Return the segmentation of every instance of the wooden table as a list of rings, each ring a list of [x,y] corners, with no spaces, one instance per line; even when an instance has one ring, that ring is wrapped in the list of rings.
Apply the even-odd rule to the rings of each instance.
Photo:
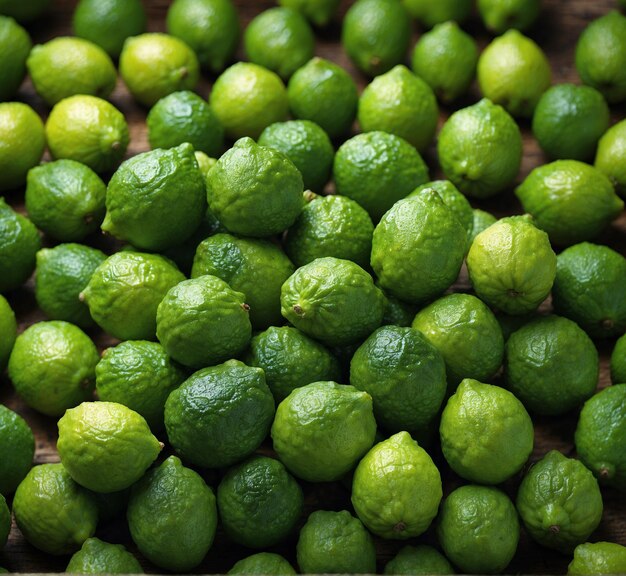
[[[538,23],[530,34],[545,50],[552,65],[554,83],[578,82],[574,61],[574,47],[579,34],[589,22],[615,7],[615,0],[544,0],[544,8]],[[57,462],[55,420],[37,414],[28,408],[14,395],[5,373],[0,384],[0,401],[22,414],[32,426],[37,440],[36,463]],[[57,572],[64,570],[68,559],[50,557],[39,552],[25,542],[18,529],[14,526],[7,546],[0,554],[0,565],[19,572]],[[541,548],[523,534],[517,554],[507,572],[547,574],[564,573],[570,558]],[[550,449],[558,449],[570,457],[574,454],[572,439],[577,416],[554,419],[536,418],[536,445],[532,460],[538,459]],[[603,520],[593,539],[614,541],[626,545],[626,497],[607,489],[604,493],[605,509]],[[130,124],[131,140],[127,156],[148,150],[145,122],[146,111],[134,103],[120,80],[111,100],[126,116]],[[54,0],[53,11],[42,21],[29,28],[35,42],[44,42],[56,36],[70,34],[71,15],[77,0]],[[224,573],[240,558],[253,552],[231,544],[220,531],[205,561],[195,572],[200,573]],[[349,507],[349,488],[338,483],[320,486],[305,486],[307,511],[320,506],[330,510]],[[354,68],[340,47],[340,25],[336,23],[318,35],[316,54],[337,62],[352,72],[362,89],[367,81]],[[31,280],[24,288],[9,295],[9,300],[16,311],[21,330],[44,317],[36,308]],[[521,122],[524,138],[524,159],[518,182],[524,178],[530,170],[546,161],[530,132],[528,122]],[[499,215],[518,213],[522,210],[510,190],[493,200],[473,204]],[[148,31],[165,31],[165,13],[170,2],[166,0],[143,0],[149,15]],[[599,240],[626,254],[626,216],[622,216]],[[135,550],[124,521],[98,527],[98,536],[108,541],[123,543]],[[270,0],[235,0],[244,24],[261,11],[274,5]],[[49,110],[34,93],[30,81],[25,81],[18,98],[29,103],[45,118]],[[609,385],[608,362],[612,342],[599,343],[601,358],[600,386]],[[378,540],[379,570],[402,544]],[[466,28],[479,39],[482,48],[489,40],[475,14]],[[294,561],[295,535],[291,540],[275,549]],[[434,177],[440,177],[434,147],[425,155]],[[94,330],[89,333],[101,349],[113,343],[106,335]],[[11,194],[7,199],[14,207],[23,210],[23,194]],[[197,91],[207,97],[214,78],[204,78]],[[455,107],[463,107],[477,100],[479,95],[475,85],[469,97]],[[461,482],[450,473],[446,478],[446,493]],[[519,477],[507,483],[503,488],[511,495],[515,494]],[[614,122],[624,116],[624,105],[613,109]],[[217,476],[210,472],[204,475],[208,482],[215,485]],[[434,543],[432,529],[420,541]],[[459,289],[467,288],[467,278],[461,276]],[[441,122],[449,115],[452,109],[442,109]],[[96,238],[92,242],[103,248],[103,239]],[[151,572],[159,572],[146,562],[145,569]],[[344,2],[341,9],[343,14],[350,2]],[[441,454],[434,453],[434,458],[441,463]]]

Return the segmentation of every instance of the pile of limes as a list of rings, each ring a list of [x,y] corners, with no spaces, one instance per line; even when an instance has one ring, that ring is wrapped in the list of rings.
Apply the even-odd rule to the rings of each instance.
[[[69,557],[68,573],[190,572],[219,551],[214,536],[246,549],[231,574],[290,574],[301,573],[488,574],[505,571],[516,554],[522,530],[539,545],[566,555],[569,574],[626,574],[626,542],[596,542],[607,491],[626,492],[626,257],[603,243],[604,234],[623,212],[626,193],[626,119],[611,126],[611,106],[626,103],[626,17],[615,9],[590,23],[578,40],[574,62],[584,85],[552,84],[551,65],[539,45],[525,34],[540,13],[540,0],[477,0],[478,14],[495,39],[482,51],[463,27],[473,8],[470,0],[356,0],[345,13],[341,27],[343,48],[356,67],[371,80],[360,95],[354,77],[334,62],[315,56],[315,33],[338,18],[339,0],[285,0],[256,16],[240,35],[240,20],[231,0],[174,0],[166,13],[166,33],[146,32],[146,12],[140,0],[80,0],[73,15],[74,34],[33,46],[26,27],[48,10],[49,0],[0,0],[0,204],[0,365],[24,405],[58,422],[58,462],[33,466],[34,435],[25,418],[0,404],[0,548],[9,538],[12,517],[27,542],[45,553]],[[533,170],[514,191],[525,213],[499,218],[479,208],[489,197],[508,194],[519,176],[523,150],[519,121],[528,121],[549,162]],[[574,415],[576,453],[534,453],[534,421]],[[131,132],[115,92],[118,75],[145,113],[150,150],[128,157]],[[311,484],[338,482],[352,503],[340,510],[333,499],[310,501]],[[422,155],[433,146],[441,106],[454,109],[437,134],[438,161],[446,180],[434,180]],[[95,538],[111,520],[127,524],[134,550]],[[17,100],[26,74],[48,114],[45,124],[33,108]],[[599,343],[611,350],[611,385],[599,391]],[[22,300],[32,292],[44,320],[27,325]],[[375,544],[395,540],[394,557],[385,566]],[[214,79],[208,99],[196,92],[202,72]],[[422,32],[407,65],[415,18]],[[470,287],[458,290],[457,280],[465,265]],[[475,78],[483,99],[469,103]],[[98,353],[103,332],[113,345]],[[245,60],[233,62],[241,40]],[[10,553],[0,557],[14,569]]]

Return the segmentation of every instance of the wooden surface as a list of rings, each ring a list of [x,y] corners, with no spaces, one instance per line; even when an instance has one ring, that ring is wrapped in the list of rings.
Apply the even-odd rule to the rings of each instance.
[[[592,20],[614,7],[614,0],[545,0],[540,20],[530,34],[545,50],[552,64],[554,83],[578,81],[573,62],[574,47],[581,30]],[[36,463],[59,461],[55,449],[56,435],[56,421],[37,414],[23,405],[12,391],[7,377],[3,374],[0,385],[0,401],[22,414],[34,429],[37,440]],[[14,526],[7,546],[0,554],[0,565],[15,571],[30,572],[63,571],[68,559],[50,557],[40,553],[25,542],[18,529]],[[540,548],[523,535],[518,552],[507,572],[514,573],[564,573],[570,558]],[[572,441],[576,415],[558,419],[536,418],[536,447],[531,461],[539,458],[550,449],[559,449],[567,455],[575,455]],[[604,490],[605,511],[602,524],[591,539],[613,541],[626,545],[626,498],[610,490]],[[145,124],[145,111],[134,103],[120,81],[111,100],[127,117],[131,130],[130,156],[148,149]],[[33,40],[42,42],[57,36],[71,33],[70,22],[75,0],[56,0],[49,16],[30,28]],[[204,563],[194,572],[217,573],[227,571],[236,560],[252,552],[230,544],[219,531],[215,543]],[[339,509],[349,507],[349,488],[338,483],[321,486],[305,486],[307,512],[316,507]],[[316,54],[338,62],[353,73],[361,89],[367,81],[355,71],[340,47],[340,25],[336,23],[318,35]],[[16,311],[21,330],[43,317],[36,309],[31,280],[26,287],[9,295],[9,300]],[[521,123],[524,134],[524,159],[518,182],[534,167],[546,161],[529,132],[528,123]],[[494,200],[474,204],[500,215],[519,213],[521,209],[510,190]],[[599,240],[626,254],[626,216],[622,216]],[[165,0],[144,0],[149,16],[149,31],[164,31],[164,18],[169,2]],[[124,521],[98,527],[98,536],[108,541],[124,543],[134,550]],[[236,0],[243,25],[261,11],[274,5],[270,0],[254,1]],[[19,94],[20,99],[32,105],[45,118],[48,111],[26,80]],[[609,384],[607,359],[613,342],[599,344],[601,359],[600,387]],[[378,541],[379,570],[402,544]],[[489,40],[475,15],[466,28],[479,39],[482,48]],[[295,537],[276,549],[294,562]],[[440,176],[433,147],[426,155],[433,176]],[[91,335],[102,349],[112,343],[99,331],[91,331]],[[204,78],[197,91],[207,97],[214,78]],[[17,192],[6,199],[22,211],[23,195]],[[447,493],[460,481],[449,473],[444,484]],[[514,478],[503,487],[511,495],[515,494],[519,478]],[[475,86],[470,96],[456,107],[468,105],[480,97]],[[104,249],[110,248],[99,236],[88,240]],[[624,116],[624,106],[613,110],[614,121]],[[214,486],[218,477],[213,473],[206,473],[206,480]],[[432,529],[419,541],[434,542]],[[442,123],[451,110],[443,108],[441,116]],[[460,278],[459,288],[466,288],[466,279]],[[155,572],[154,567],[144,562],[147,571]],[[434,458],[443,465],[441,455],[435,453]],[[343,2],[342,13],[349,3]]]

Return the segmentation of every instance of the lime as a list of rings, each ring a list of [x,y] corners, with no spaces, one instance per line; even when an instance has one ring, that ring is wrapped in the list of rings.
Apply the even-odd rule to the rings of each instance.
[[[352,502],[358,516],[367,528],[375,534],[387,539],[408,539],[419,535],[426,531],[436,515],[442,495],[441,477],[430,456],[411,437],[408,432],[399,432],[388,439],[375,445],[362,459],[355,470],[352,488]]]
[[[251,138],[246,137],[237,141],[233,147],[221,157],[209,173],[207,180],[207,195],[209,207],[216,217],[230,232],[247,236],[264,237],[278,234],[293,224],[303,207],[303,182],[301,174],[293,163],[283,154],[271,148],[257,145]]]
[[[217,468],[229,466],[244,459],[253,453],[267,436],[274,416],[274,402],[262,369],[247,366],[236,360],[230,360],[223,364],[200,370],[187,379],[182,385],[171,393],[165,405],[165,423],[170,443],[183,458],[193,464],[205,468]]]
[[[610,119],[610,111],[601,93],[589,86],[578,86],[571,84],[560,84],[548,89],[540,99],[534,113],[532,126],[533,132],[543,150],[549,157],[557,159],[564,158],[584,161],[593,157],[600,137],[608,130]]]
[[[145,31],[146,23],[146,13],[140,0],[79,0],[73,15],[73,29],[76,36],[90,41],[99,46],[113,58],[119,57],[125,41],[128,37],[139,35]]]
[[[191,144],[196,152],[200,151],[212,156],[219,156],[223,147],[223,128],[208,103],[198,95],[190,91],[182,91],[173,93],[158,101],[151,109],[147,117],[148,139],[152,148],[172,148],[186,142]]]
[[[33,467],[18,487],[13,500],[13,511],[17,525],[27,541],[40,550],[49,554],[58,555],[70,554],[79,549],[85,540],[93,536],[98,521],[98,512],[94,497],[74,481],[62,464],[44,464]]]
[[[290,563],[283,557],[275,553],[261,552],[247,557],[240,560],[226,573],[230,575],[295,575],[296,573]]]
[[[298,119],[309,120],[317,124],[333,139],[340,137],[349,131],[356,116],[358,99],[358,94],[355,82],[348,72],[338,65],[326,59],[315,57],[293,74],[288,85],[288,95],[289,107],[293,116]]]
[[[249,317],[249,306],[245,303],[243,294],[232,289],[226,282],[215,276],[205,275],[189,280],[183,281],[175,285],[167,292],[158,306],[156,317],[156,335],[170,357],[185,366],[195,369],[216,364],[241,353],[248,345],[251,335],[251,325]]]
[[[238,62],[223,72],[215,82],[209,100],[214,112],[223,126],[227,137],[233,140],[246,136],[257,138],[268,125],[286,120],[289,105],[285,86],[279,76],[273,72],[254,63]]]
[[[79,295],[86,287],[95,271],[106,259],[106,255],[98,249],[78,244],[61,244],[53,248],[44,248],[37,253],[37,263],[35,281],[35,295],[38,305],[48,318],[70,322],[82,328],[91,327],[94,323],[87,305],[79,299]]]
[[[522,156],[522,140],[520,130],[511,116],[500,106],[494,104],[486,98],[476,104],[453,113],[445,123],[439,135],[438,144],[439,158],[444,174],[460,191],[469,196],[477,198],[485,198],[495,195],[510,186],[515,180],[520,168]]]
[[[123,114],[111,104],[103,99],[88,95],[77,95],[64,99],[53,107],[46,124],[46,136],[49,149],[53,158],[68,158],[83,163],[98,173],[112,171],[124,156],[129,140],[128,126]]]
[[[4,297],[0,294],[0,373],[2,373],[6,367],[17,336],[17,325],[15,315],[10,305]]]
[[[403,61],[409,46],[411,35],[411,24],[409,14],[399,0],[357,0],[347,11],[343,21],[342,36],[341,40],[345,51],[356,67],[369,76],[375,76],[386,72]]]
[[[478,9],[483,22],[486,28],[490,31],[497,34],[501,34],[512,28],[519,30],[525,30],[533,24],[539,15],[541,8],[541,0],[478,0]]]
[[[578,545],[574,551],[574,557],[572,561],[569,565],[567,574],[573,576],[587,576],[599,574],[618,574],[626,572],[626,547],[615,543],[607,542],[599,542],[595,543],[586,543]]]
[[[191,144],[185,143],[175,148],[154,150],[137,155],[125,161],[118,169],[109,182],[106,194],[106,215],[101,229],[120,239],[125,240],[141,250],[159,251],[180,244],[190,237],[201,222],[206,209],[206,189]]]
[[[105,350],[96,368],[96,388],[99,399],[103,401],[120,403],[135,411],[143,417],[154,432],[164,427],[164,410],[165,402],[171,391],[177,388],[186,378],[185,372],[168,357],[162,346],[157,343],[146,341],[127,341]]]
[[[330,346],[341,346],[356,343],[364,339],[381,324],[384,308],[384,298],[382,292],[374,285],[372,277],[364,270],[353,262],[332,257],[319,258],[300,268],[283,284],[281,291],[281,313],[292,324],[306,334]]]
[[[553,290],[553,304],[556,312],[574,321],[580,326],[593,338],[605,338],[622,335],[626,329],[626,258],[622,255],[606,246],[588,243],[581,243],[564,250],[557,259],[557,272]]]
[[[263,456],[254,456],[229,470],[220,482],[217,493],[217,502],[221,521],[225,531],[230,538],[238,543],[251,548],[264,548],[272,546],[284,540],[292,531],[301,514],[303,506],[303,497],[302,490],[295,479],[287,471],[282,463],[277,460]]]
[[[371,264],[382,287],[401,300],[417,304],[428,301],[447,289],[457,278],[463,261],[467,240],[466,232],[452,210],[446,206],[434,189],[425,189],[416,195],[397,202],[383,217],[374,232],[371,259]]]
[[[174,0],[169,7],[166,20],[168,32],[186,42],[196,53],[201,66],[213,73],[220,73],[232,58],[237,48],[240,36],[239,18],[236,9],[231,0]]]
[[[322,196],[308,195],[309,201],[292,227],[288,230],[284,245],[287,253],[296,266],[303,266],[316,259],[330,256],[355,262],[362,267],[367,267],[369,264],[374,226],[368,213],[355,201],[344,196],[336,195]]]
[[[321,27],[327,26],[336,14],[340,4],[340,0],[278,0],[281,5],[298,11],[316,26]]]
[[[391,575],[435,575],[439,574],[443,575],[454,574],[454,570],[450,563],[439,551],[432,547],[427,545],[418,545],[416,546],[406,545],[385,565],[384,574]]]
[[[11,512],[7,504],[4,496],[0,493],[0,550],[5,546],[9,536],[11,529]]]
[[[28,105],[18,102],[0,103],[0,192],[24,186],[28,170],[39,163],[46,145],[46,138],[42,121],[35,111]]]
[[[132,538],[142,554],[158,567],[175,572],[186,572],[197,566],[203,559],[212,545],[217,525],[217,514],[215,497],[212,490],[196,472],[183,466],[178,458],[170,456],[159,466],[151,470],[133,487],[127,513],[128,523]]]
[[[626,17],[615,10],[613,10],[590,23],[581,34],[578,40],[575,57],[576,67],[583,82],[599,90],[611,104],[623,102],[626,98]]]
[[[142,339],[153,340],[156,333],[156,314],[158,305],[170,289],[185,279],[182,273],[168,260],[162,256],[129,251],[123,251],[114,254],[106,259],[93,273],[87,285],[79,295],[80,300],[86,302],[93,320],[108,333],[119,339]]]
[[[314,123],[307,120],[296,120],[269,125],[262,133],[258,141],[259,145],[275,149],[286,155],[301,172],[305,189],[321,192],[324,188],[329,179],[335,152],[331,142],[324,130]]]
[[[245,301],[250,307],[250,321],[255,329],[264,329],[272,325],[281,324],[280,298],[281,286],[296,269],[281,249],[273,243],[267,240],[240,238],[227,234],[220,233],[207,238],[198,245],[191,274],[192,278],[207,275],[215,276],[228,283],[229,287],[244,294]]]
[[[3,405],[0,405],[0,443],[7,454],[11,454],[11,458],[4,458],[0,464],[0,494],[8,496],[13,493],[31,468],[35,449],[34,435],[26,421],[18,414]]]
[[[341,385],[331,381],[320,381],[297,388],[279,404],[271,431],[274,449],[285,466],[296,476],[310,482],[325,482],[337,480],[352,469],[373,444],[376,428],[371,397],[366,393],[358,390],[352,386]],[[314,573],[319,566],[303,566],[299,560],[301,570]]]
[[[9,362],[8,369],[10,378],[16,391],[28,406],[46,415],[59,417],[68,409],[91,397],[95,382],[95,367],[99,358],[97,350],[91,339],[78,327],[63,321],[36,322],[17,337]]]
[[[437,533],[440,544],[447,557],[462,571],[468,573],[495,574],[503,571],[508,565],[515,554],[519,539],[520,531],[517,513],[513,504],[506,494],[495,488],[486,486],[466,485],[451,492],[442,504],[438,520]]]
[[[547,234],[534,226],[530,218],[526,216],[513,216],[503,218],[478,235],[472,244],[467,257],[467,265],[471,282],[476,293],[485,303],[508,314],[519,315],[534,311],[550,293],[556,273],[556,256],[551,247]]]
[[[473,209],[473,225],[472,232],[470,236],[470,245],[479,234],[493,224],[497,223],[497,218],[490,213],[480,209]]]
[[[28,172],[25,198],[26,208],[33,223],[46,234],[54,239],[66,242],[82,240],[87,235],[99,229],[105,214],[105,206],[106,186],[96,173],[89,167],[73,160],[66,159],[50,162],[33,168]]]
[[[615,344],[610,360],[611,379],[613,384],[626,383],[626,334],[618,338]]]
[[[344,143],[337,151],[334,162],[333,171],[337,193],[353,199],[368,211],[374,222],[378,222],[389,209],[399,200],[404,198],[418,186],[428,181],[428,168],[415,148],[401,137],[381,131],[374,131],[355,136]]]
[[[0,0],[0,14],[1,14],[15,18],[18,22],[25,23],[30,22],[40,17],[48,8],[51,3],[51,0],[30,0],[27,2],[22,2],[19,0]]]
[[[32,45],[30,37],[27,31],[14,20],[10,17],[0,16],[0,57],[3,63],[2,70],[0,73],[0,101],[11,100],[19,88],[26,74],[26,61],[30,52]]]
[[[513,28],[494,40],[486,47],[479,58],[477,70],[480,88],[484,96],[496,104],[500,104],[512,115],[520,117],[532,117],[535,108],[541,96],[551,84],[551,71],[549,62],[539,46],[532,40]]]
[[[436,25],[452,20],[460,23],[468,17],[471,11],[472,5],[471,0],[439,0],[435,3],[430,0],[402,0],[412,17],[420,21],[425,27],[430,28]]]
[[[615,187],[615,191],[623,198],[626,198],[626,170],[624,170],[624,165],[623,158],[626,157],[626,121],[622,121],[609,128],[599,141],[595,161],[595,167],[609,177]]]
[[[297,545],[297,559],[301,572],[307,574],[359,574],[373,574],[376,570],[376,550],[371,536],[360,521],[345,510],[337,512],[331,511],[319,510],[312,513],[308,518],[300,533]]]
[[[449,103],[466,94],[475,76],[478,59],[478,50],[475,40],[461,29],[455,21],[449,21],[437,25],[430,31],[422,35],[416,45],[412,54],[412,66],[413,72],[427,83],[442,102]]]
[[[626,384],[618,384],[604,389],[586,402],[581,411],[575,435],[576,450],[581,460],[595,475],[601,483],[614,487],[622,491],[626,490],[626,457],[623,448],[626,437]]]
[[[602,497],[596,480],[593,475],[580,461],[566,457],[556,450],[552,450],[531,468],[521,482],[517,496],[516,506],[526,529],[530,536],[541,545],[565,553],[571,553],[575,546],[586,541],[600,523],[603,509]]]
[[[80,551],[76,552],[71,558],[65,572],[77,574],[142,574],[143,570],[137,560],[123,545],[107,543],[97,538],[88,538],[83,544]]]

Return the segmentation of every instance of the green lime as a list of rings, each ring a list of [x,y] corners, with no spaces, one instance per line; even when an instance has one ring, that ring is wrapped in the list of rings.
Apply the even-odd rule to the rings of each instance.
[[[418,331],[410,327],[384,326],[374,332],[356,351],[350,363],[350,383],[355,387],[368,393],[372,398],[375,415],[378,425],[392,432],[407,431],[412,434],[418,434],[429,427],[437,415],[446,393],[445,366],[441,355],[433,345]]]
[[[88,306],[80,300],[79,295],[86,287],[95,271],[106,259],[106,255],[97,249],[79,244],[60,244],[53,248],[44,248],[37,253],[37,263],[35,281],[35,295],[38,305],[48,318],[70,322],[82,328],[88,328],[94,325]]]
[[[305,18],[298,11],[285,7],[274,7],[262,12],[253,19],[246,28],[244,35],[244,46],[247,58],[252,62],[275,72],[282,78],[286,80],[299,68],[308,62],[314,56],[315,40],[313,32]]]
[[[31,468],[35,450],[34,435],[28,424],[22,417],[5,406],[0,404],[0,443],[11,457],[2,459],[0,466],[0,494],[8,496],[14,492]]]
[[[565,250],[557,257],[557,271],[553,289],[553,304],[556,312],[573,320],[593,338],[604,338],[618,336],[626,331],[626,258],[622,255],[606,246],[588,243],[580,243]]]
[[[594,393],[598,382],[598,353],[592,341],[587,335],[575,322],[559,316],[548,316],[539,318],[524,325],[510,336],[505,346],[505,363],[506,385],[524,404],[532,413],[548,415],[560,415],[577,407]]]
[[[624,202],[615,194],[613,186],[608,177],[590,165],[574,160],[560,160],[534,169],[517,189],[515,193],[520,200],[524,210],[533,216],[536,225],[546,231],[554,244],[566,246],[595,238],[615,219],[620,215],[624,207]]]
[[[626,17],[614,9],[589,24],[579,37],[576,49],[575,61],[577,70],[583,82],[599,90],[611,104],[617,104],[626,100]]]
[[[367,267],[369,264],[374,226],[368,213],[355,201],[344,196],[336,195],[323,196],[309,195],[306,199],[310,198],[293,226],[289,228],[284,244],[285,250],[293,262],[298,266],[303,266],[316,259],[330,256],[352,261],[362,267]]]
[[[116,237],[129,242],[139,249],[158,251],[183,243],[194,232],[201,222],[206,209],[206,189],[191,144],[184,143],[175,148],[154,150],[137,155],[125,161],[114,174],[109,183],[106,195],[106,215],[102,224],[102,229]]]
[[[129,37],[138,35],[144,32],[146,27],[146,13],[140,0],[79,0],[74,12],[72,22],[75,35],[90,41],[99,46],[113,58],[118,58],[122,50],[125,40]]]
[[[220,156],[223,146],[223,128],[208,103],[198,95],[190,91],[180,91],[171,94],[159,100],[151,109],[147,117],[148,137],[151,148],[172,148],[186,142],[192,144],[194,150],[204,152],[210,156]]]
[[[62,464],[44,464],[33,467],[18,487],[13,500],[13,511],[17,525],[25,538],[30,544],[48,554],[59,555],[71,554],[80,548],[84,541],[93,536],[98,521],[98,511],[94,496],[74,481]]]
[[[156,332],[156,317],[157,307],[168,291],[184,279],[183,274],[168,260],[162,256],[129,251],[123,251],[114,254],[106,259],[93,273],[87,285],[79,295],[80,300],[87,303],[92,318],[99,326],[112,336],[123,340],[138,339],[154,340]]]
[[[436,549],[427,545],[418,545],[416,546],[406,545],[385,565],[384,574],[389,575],[435,575],[439,574],[444,575],[454,574],[454,570],[449,561]]]
[[[275,553],[261,552],[239,560],[226,574],[233,575],[295,575],[296,573],[290,563],[283,557]]]
[[[343,23],[341,40],[345,51],[356,67],[369,76],[376,76],[384,73],[403,61],[408,50],[411,37],[411,22],[408,12],[399,0],[357,0],[346,12]]]
[[[623,198],[626,198],[626,171],[624,168],[623,158],[626,157],[626,121],[621,121],[608,129],[599,141],[595,161],[595,167],[609,178],[615,187],[615,191]]]
[[[333,173],[338,194],[349,197],[357,202],[368,211],[374,222],[378,222],[389,209],[399,200],[404,198],[418,186],[428,181],[428,168],[415,148],[402,138],[393,134],[380,131],[374,131],[355,136],[348,140],[338,149],[334,160]]]
[[[221,72],[234,56],[240,37],[240,26],[237,11],[231,0],[174,0],[169,7],[166,21],[168,32],[186,42],[196,53],[201,66],[214,74]]]
[[[439,100],[445,103],[450,103],[467,93],[475,77],[479,54],[475,40],[461,29],[455,21],[449,21],[437,25],[430,31],[421,36],[414,49],[411,62],[413,72],[427,83],[437,96]]]
[[[626,438],[626,384],[618,384],[604,389],[586,402],[581,411],[575,435],[576,451],[582,462],[592,471],[602,484],[612,486],[622,491],[626,490],[626,455],[623,449]]]
[[[566,457],[556,450],[552,450],[530,468],[520,484],[517,496],[516,506],[528,534],[542,546],[568,554],[579,544],[584,543],[600,523],[603,510],[602,496],[596,480],[593,475],[580,461]]]
[[[17,336],[17,326],[15,314],[7,300],[0,294],[0,373],[2,373],[6,367]]]
[[[174,456],[170,456],[159,466],[151,470],[133,487],[127,513],[128,523],[133,540],[142,554],[158,567],[174,572],[186,572],[198,566],[212,546],[217,524],[217,513],[215,496],[212,490],[196,472],[183,466],[180,460]]]
[[[281,313],[292,324],[306,334],[330,346],[341,346],[356,343],[364,339],[381,324],[384,308],[384,298],[382,293],[374,284],[372,277],[354,262],[331,257],[319,258],[300,268],[283,284],[281,291]]]
[[[492,379],[501,366],[504,352],[504,339],[497,319],[488,307],[475,296],[467,294],[451,294],[441,298],[419,311],[413,320],[412,327],[420,331],[423,335],[441,354],[445,362],[448,386],[452,391],[465,377],[481,381],[488,381]]]
[[[507,495],[495,488],[486,486],[466,485],[451,492],[442,504],[438,520],[437,533],[439,542],[447,558],[464,573],[496,574],[503,571],[509,564],[516,552],[520,533],[519,523],[515,507]]]
[[[301,572],[305,574],[359,574],[373,574],[376,570],[376,549],[372,538],[360,521],[345,510],[337,512],[333,511],[318,510],[312,513],[308,518],[300,533],[297,545],[297,559]]]
[[[578,86],[571,84],[560,84],[550,88],[543,94],[536,107],[532,122],[533,133],[545,153],[550,157],[556,159],[564,158],[584,161],[593,157],[600,137],[608,130],[610,119],[610,111],[601,93],[589,86]]]
[[[48,236],[63,242],[79,241],[99,229],[105,214],[106,186],[97,174],[89,167],[73,160],[65,159],[51,162],[32,168],[28,173],[25,197],[26,208],[33,223]]]
[[[116,86],[117,74],[115,67],[108,54],[96,44],[84,39],[66,36],[56,38],[42,45],[33,46],[27,61],[27,68],[36,92],[49,106],[53,106],[61,100],[75,94],[88,94],[107,99]]]
[[[135,411],[144,418],[152,430],[157,431],[164,427],[164,406],[170,392],[178,387],[186,378],[185,372],[169,358],[160,344],[147,341],[127,341],[105,350],[96,368],[96,388],[99,400],[120,403]]]
[[[468,235],[454,213],[442,200],[434,189],[425,189],[416,195],[399,201],[384,215],[374,232],[371,259],[371,264],[382,287],[399,299],[416,304],[425,302],[437,296],[451,286],[457,278],[464,258]]]
[[[51,3],[51,0],[30,0],[27,2],[23,2],[19,0],[0,0],[0,14],[6,15],[16,19],[18,22],[27,23],[39,18],[48,8]]]
[[[472,6],[471,0],[438,0],[434,2],[431,0],[403,0],[403,3],[412,17],[416,19],[427,28],[431,28],[438,24],[444,23],[451,20],[461,23],[469,16]]]
[[[185,90],[192,90],[196,87],[200,76],[198,59],[194,51],[183,41],[176,37],[161,33],[146,33],[126,39],[119,60],[119,72],[132,96],[141,104],[145,106],[152,106],[160,99],[174,92]]]
[[[7,504],[4,496],[0,493],[0,550],[6,545],[11,529],[11,512]]]
[[[80,551],[76,552],[71,558],[65,572],[77,574],[141,574],[144,572],[136,558],[122,545],[118,544],[111,544],[103,541],[97,538],[88,538],[83,544]]]
[[[245,302],[244,294],[234,290],[225,282],[216,276],[205,275],[178,283],[167,292],[158,306],[156,317],[156,334],[167,353],[175,360],[185,366],[196,369],[213,365],[238,355],[247,347],[251,336],[251,325],[249,315],[249,306]]]
[[[251,138],[246,137],[237,141],[233,147],[220,158],[215,166],[210,170],[207,180],[207,195],[209,207],[216,217],[230,232],[247,236],[264,237],[278,234],[293,224],[303,208],[303,181],[300,172],[287,156],[271,148],[257,145]]]
[[[325,482],[337,480],[352,469],[374,443],[376,427],[371,398],[367,393],[358,390],[352,386],[341,385],[331,381],[319,381],[294,389],[289,396],[279,404],[271,431],[274,449],[285,466],[296,476],[310,482]],[[315,573],[318,566],[303,566],[299,561],[301,570]]]
[[[277,327],[273,326],[253,337],[250,343],[250,348],[245,358],[246,363],[263,369],[267,383],[277,403],[281,402],[295,389],[317,381],[326,380],[336,380],[340,378],[340,369],[338,361],[328,349],[318,342],[310,338],[295,328],[288,326]]]
[[[616,543],[606,542],[599,542],[595,543],[586,543],[578,545],[574,551],[574,557],[572,561],[569,565],[567,574],[573,576],[587,576],[605,574],[618,574],[626,572],[626,547]]]
[[[229,234],[220,233],[207,238],[198,245],[191,273],[192,278],[207,275],[215,276],[227,283],[231,289],[244,294],[245,301],[249,306],[250,321],[255,329],[264,329],[272,325],[281,324],[280,298],[281,286],[295,271],[294,266],[281,249],[275,244],[267,240],[235,237]]]
[[[262,133],[258,141],[259,145],[275,149],[286,155],[294,164],[302,174],[305,189],[321,192],[324,188],[329,179],[335,152],[331,142],[324,130],[314,123],[307,120],[295,120],[270,125]]]
[[[91,397],[95,383],[95,367],[99,358],[97,350],[91,339],[81,330],[72,324],[61,321],[48,321],[33,324],[18,336],[9,360],[8,373],[16,391],[28,406],[48,416],[60,417],[67,409],[75,406]]]
[[[230,469],[220,482],[217,493],[217,501],[221,522],[227,535],[235,542],[251,548],[266,548],[281,542],[291,533],[301,514],[304,500],[302,490],[295,479],[291,476],[282,463],[277,460],[263,456],[255,456]]]
[[[513,28],[491,42],[480,55],[477,68],[478,80],[482,94],[496,104],[502,105],[508,112],[517,117],[531,117],[539,100],[551,83],[551,68],[546,56],[536,43]]]
[[[499,484],[510,478],[520,471],[533,450],[533,423],[521,402],[510,392],[502,388],[467,378],[460,383],[455,394],[450,397],[441,417],[440,432],[442,451],[447,462],[456,473],[467,480],[484,484]]]
[[[362,459],[355,470],[352,488],[352,503],[359,518],[370,531],[385,539],[406,539],[418,536],[427,530],[436,515],[442,496],[441,478],[438,470],[427,452],[412,439],[408,432],[403,431],[392,436],[388,439],[375,445]]]
[[[205,468],[218,468],[232,465],[250,456],[267,436],[274,416],[275,405],[262,369],[248,366],[236,360],[230,360],[226,363],[200,370],[187,379],[182,385],[171,393],[165,405],[165,423],[170,443],[183,458],[193,464]]]
[[[338,65],[326,59],[315,57],[293,74],[288,85],[288,95],[289,107],[293,116],[298,119],[309,120],[318,124],[333,140],[347,133],[350,129],[356,116],[358,100],[358,94],[355,82],[348,72]]]
[[[610,360],[610,364],[611,380],[613,384],[626,383],[626,333],[616,340]]]
[[[270,70],[253,63],[239,62],[224,71],[215,81],[209,100],[214,112],[223,126],[227,137],[234,140],[247,136],[257,138],[267,126],[287,119],[289,103],[285,86],[279,76]]]
[[[39,163],[46,145],[46,137],[41,119],[31,107],[19,102],[0,102],[0,192],[21,187],[25,184],[28,171]]]
[[[534,311],[543,302],[550,292],[555,278],[557,260],[546,233],[535,227],[528,215],[503,218],[486,229],[475,238],[470,248],[467,258],[467,265],[471,283],[479,298],[491,307],[512,315],[521,315]]]
[[[497,218],[490,213],[480,209],[473,209],[473,223],[472,232],[470,236],[470,245],[478,235],[489,227],[497,222]]]
[[[490,31],[497,34],[501,34],[512,28],[523,31],[530,27],[535,21],[539,15],[541,8],[541,0],[478,0],[478,9],[484,25]]]
[[[453,113],[446,122],[441,130],[438,140],[438,153],[442,169],[447,178],[463,193],[470,197],[487,198],[500,192],[513,184],[518,174],[522,158],[522,138],[519,128],[511,116],[501,107],[486,99],[482,100],[476,104]]]
[[[314,25],[320,27],[324,27],[329,24],[336,14],[340,4],[340,0],[279,0],[280,5],[299,11],[305,17]]]
[[[127,123],[123,114],[111,104],[103,99],[88,95],[76,95],[65,99],[54,106],[46,122],[45,133],[52,158],[67,158],[83,163],[98,173],[108,172],[114,169],[124,156],[129,142],[129,132]]]
[[[30,37],[27,31],[12,18],[3,16],[0,16],[0,59],[2,59],[3,65],[0,74],[0,101],[12,100],[19,88],[26,74],[26,61],[30,52],[32,45]]]

